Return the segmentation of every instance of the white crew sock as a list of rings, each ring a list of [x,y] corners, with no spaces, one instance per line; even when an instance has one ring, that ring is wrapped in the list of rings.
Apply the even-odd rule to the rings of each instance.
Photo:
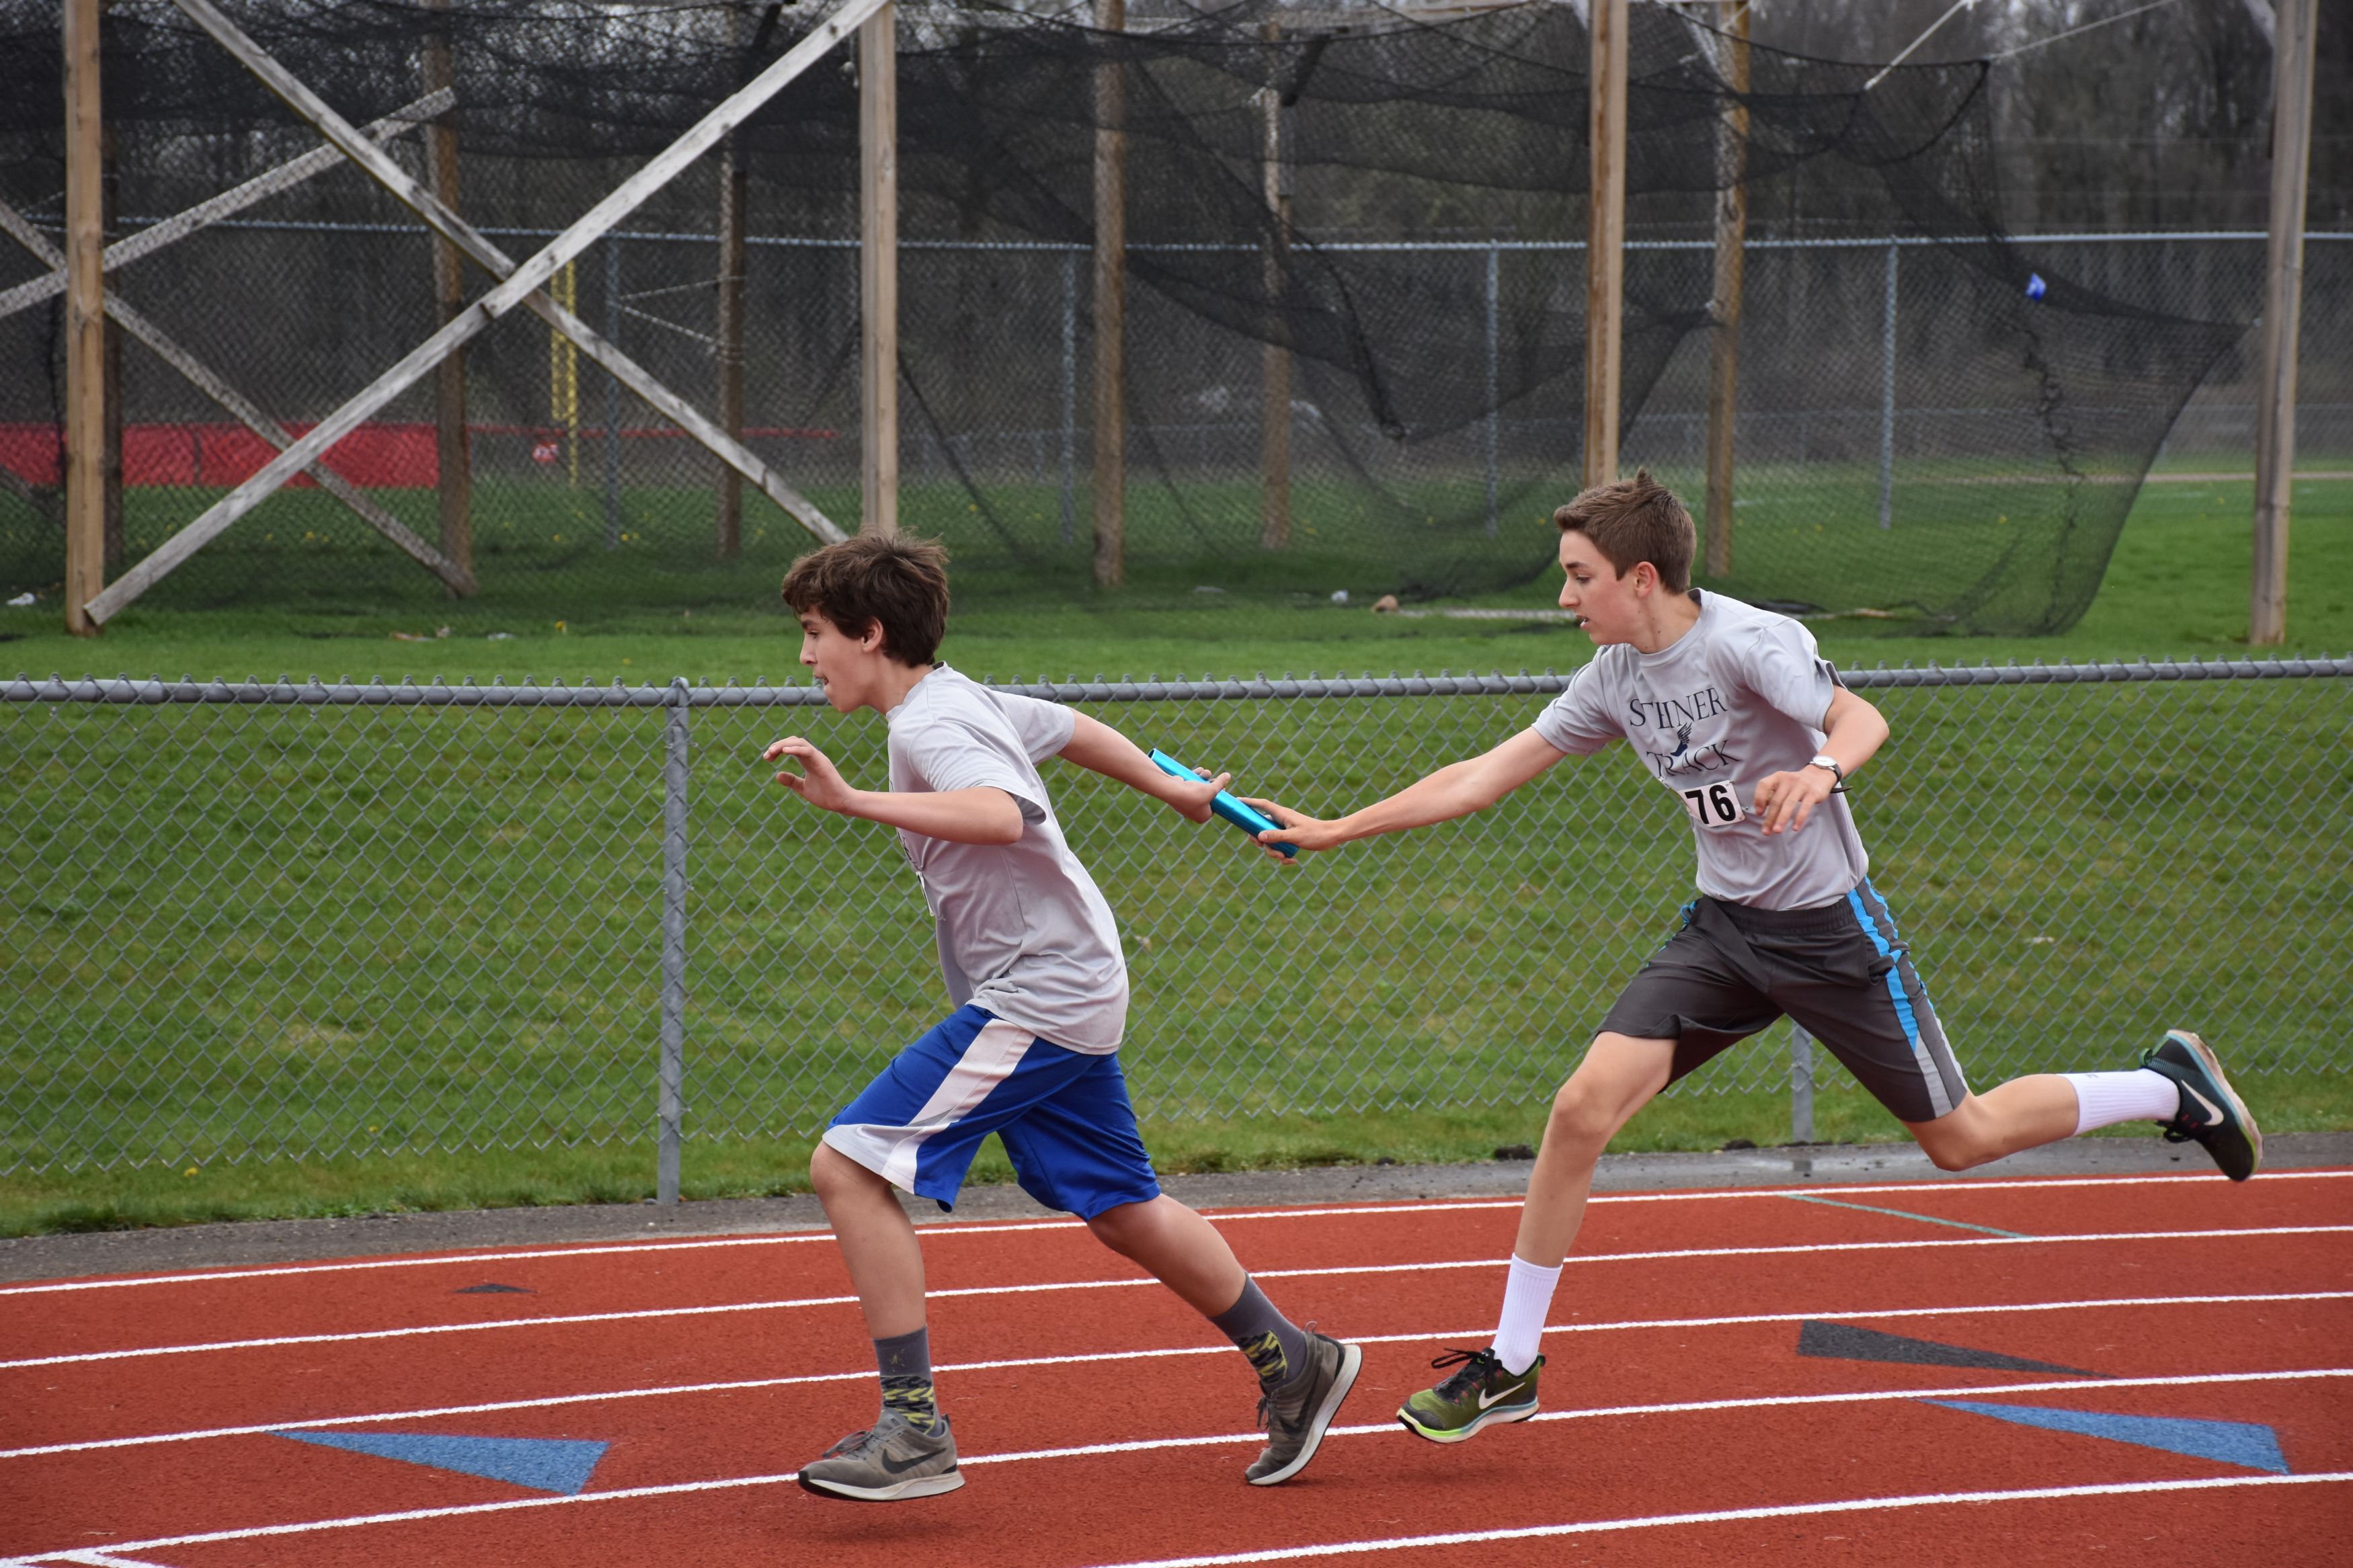
[[[2180,1103],[2179,1085],[2165,1075],[2145,1068],[2123,1071],[2063,1074],[2076,1092],[2079,1110],[2075,1133],[2129,1121],[2169,1121],[2179,1113]]]
[[[1514,1257],[1510,1258],[1505,1296],[1493,1350],[1505,1371],[1515,1375],[1525,1371],[1538,1357],[1545,1320],[1562,1268],[1542,1268]]]

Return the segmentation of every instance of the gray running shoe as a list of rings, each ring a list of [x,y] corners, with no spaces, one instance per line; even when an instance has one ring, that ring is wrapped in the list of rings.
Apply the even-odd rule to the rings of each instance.
[[[1361,1368],[1362,1349],[1314,1332],[1309,1325],[1309,1365],[1260,1400],[1259,1423],[1269,1434],[1270,1443],[1245,1473],[1250,1484],[1260,1486],[1280,1485],[1303,1468],[1315,1454],[1337,1410],[1352,1388]]]
[[[852,1433],[828,1449],[823,1457],[801,1468],[797,1478],[801,1488],[821,1496],[868,1501],[904,1500],[952,1491],[965,1484],[956,1464],[955,1446],[946,1417],[939,1417],[930,1432],[920,1431],[901,1414],[885,1410],[871,1429]]]

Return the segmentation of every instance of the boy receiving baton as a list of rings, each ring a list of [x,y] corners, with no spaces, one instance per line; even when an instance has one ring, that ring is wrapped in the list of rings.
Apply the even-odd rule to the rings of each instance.
[[[1125,784],[1198,823],[1225,781],[1170,777],[1116,731],[1060,705],[986,689],[934,660],[949,606],[944,552],[935,544],[863,535],[798,559],[781,591],[803,627],[801,656],[838,712],[873,709],[889,724],[889,790],[854,790],[808,740],[788,736],[763,754],[800,763],[776,780],[812,806],[895,826],[937,923],[937,949],[955,1012],[904,1050],[832,1121],[811,1162],[812,1181],[833,1227],[874,1342],[881,1384],[881,1415],[799,1470],[799,1484],[818,1495],[863,1500],[913,1500],[961,1487],[954,1437],[933,1385],[919,1239],[892,1188],[952,1205],[980,1142],[998,1133],[1025,1191],[1048,1207],[1075,1213],[1106,1246],[1143,1266],[1233,1340],[1259,1377],[1268,1445],[1245,1475],[1261,1487],[1287,1480],[1310,1460],[1361,1367],[1361,1349],[1293,1325],[1261,1294],[1215,1227],[1157,1188],[1117,1061],[1130,992],[1117,927],[1099,889],[1068,846],[1035,764],[1053,754]]]
[[[1799,623],[1687,584],[1696,531],[1672,493],[1642,474],[1587,490],[1556,513],[1565,579],[1558,604],[1577,616],[1599,650],[1528,729],[1482,756],[1451,765],[1349,816],[1323,822],[1265,800],[1251,801],[1282,825],[1280,837],[1305,852],[1449,820],[1485,808],[1569,754],[1590,754],[1623,738],[1686,808],[1697,847],[1699,896],[1683,907],[1682,924],[1626,986],[1553,1103],[1519,1225],[1493,1345],[1448,1352],[1432,1364],[1453,1372],[1398,1412],[1409,1431],[1451,1443],[1536,1412],[1541,1331],[1564,1258],[1576,1238],[1599,1154],[1632,1115],[1670,1083],[1786,1014],[1827,1046],[1946,1171],[1958,1171],[2098,1127],[2138,1119],[2160,1122],[2168,1140],[2200,1142],[2232,1180],[2246,1180],[2260,1161],[2260,1131],[2198,1036],[2172,1030],[2131,1071],[2024,1076],[1978,1096],[1969,1090],[1868,867],[1842,787],[1889,734],[1880,712],[1843,686]]]

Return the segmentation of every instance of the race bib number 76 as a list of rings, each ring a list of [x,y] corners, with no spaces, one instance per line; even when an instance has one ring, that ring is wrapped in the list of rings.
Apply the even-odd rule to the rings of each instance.
[[[1730,827],[1744,819],[1746,811],[1730,782],[1719,782],[1678,791],[1687,813],[1694,823],[1702,828],[1717,829]]]

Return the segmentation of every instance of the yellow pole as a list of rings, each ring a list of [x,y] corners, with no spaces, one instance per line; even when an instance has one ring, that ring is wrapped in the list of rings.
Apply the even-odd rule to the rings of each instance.
[[[551,331],[551,421],[565,429],[570,486],[575,489],[579,486],[579,448],[578,355],[576,346],[564,334]],[[551,294],[555,303],[571,312],[576,304],[576,261],[566,263],[551,280]]]

